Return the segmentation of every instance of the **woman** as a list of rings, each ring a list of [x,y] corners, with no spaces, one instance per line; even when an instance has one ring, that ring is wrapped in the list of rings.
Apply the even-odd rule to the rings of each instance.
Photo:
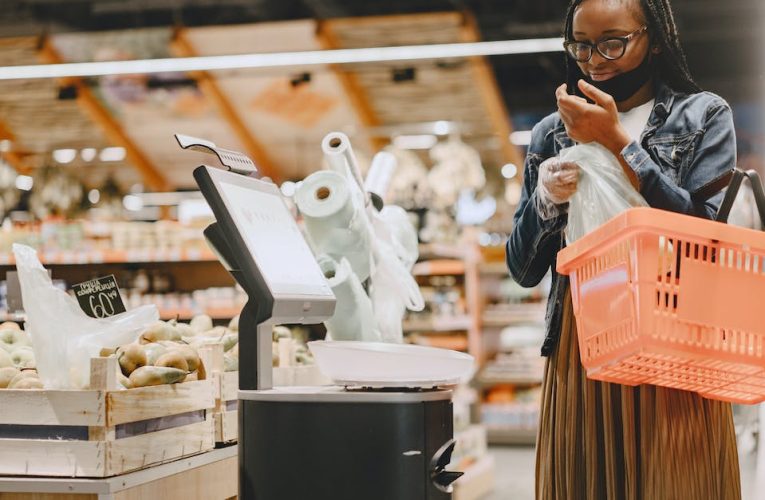
[[[537,443],[537,497],[545,499],[668,499],[740,499],[738,463],[730,405],[704,399],[693,393],[649,386],[629,387],[586,380],[580,361],[567,278],[555,274],[556,253],[564,246],[563,230],[567,222],[567,203],[577,187],[578,165],[557,160],[558,151],[577,143],[598,142],[613,153],[630,179],[652,207],[712,219],[723,196],[719,194],[735,165],[735,138],[730,107],[722,98],[700,90],[689,75],[668,0],[572,0],[566,19],[567,83],[556,90],[558,111],[535,125],[526,160],[523,194],[515,216],[515,226],[507,245],[507,261],[512,276],[523,286],[535,286],[550,269],[554,278],[547,313],[548,332],[541,351],[547,360]]]

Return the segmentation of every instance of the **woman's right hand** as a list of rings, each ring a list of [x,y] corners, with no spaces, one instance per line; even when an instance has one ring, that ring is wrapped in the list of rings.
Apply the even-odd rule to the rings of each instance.
[[[577,164],[572,162],[564,162],[555,157],[546,160],[540,164],[537,191],[537,193],[543,203],[547,204],[558,205],[568,202],[569,200],[576,191],[579,177],[579,168]]]

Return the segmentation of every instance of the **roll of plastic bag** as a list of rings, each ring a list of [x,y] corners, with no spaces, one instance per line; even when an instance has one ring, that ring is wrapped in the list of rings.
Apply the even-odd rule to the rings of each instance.
[[[417,231],[405,210],[397,205],[387,205],[379,212],[379,217],[386,225],[390,233],[393,240],[397,246],[397,253],[403,264],[410,270],[418,259],[419,253]]]
[[[101,319],[91,318],[84,313],[75,299],[53,285],[50,277],[40,262],[34,248],[14,243],[13,247],[26,317],[25,328],[31,336],[39,375],[45,389],[85,389],[89,387],[90,373],[90,359],[98,356],[101,348],[117,346],[135,341],[148,326],[160,319],[156,306],[148,305],[110,317]]]
[[[647,202],[633,186],[614,155],[598,143],[589,143],[563,149],[558,156],[562,161],[573,162],[579,166],[580,173],[577,190],[570,200],[568,222],[565,232],[567,242],[572,243],[629,208],[648,206]]]
[[[321,254],[318,258],[319,264],[336,298],[336,304],[335,311],[332,317],[324,323],[327,328],[329,334],[333,340],[354,341],[380,341],[380,337],[375,328],[375,320],[370,299],[366,294],[358,278],[353,272],[347,259],[342,259],[339,263],[329,256]]]
[[[363,283],[371,274],[371,235],[368,220],[364,211],[363,201],[359,199],[354,190],[349,185],[349,180],[341,174],[331,171],[321,171],[312,174],[305,179],[296,193],[295,201],[304,218],[306,230],[316,254],[326,254],[338,261],[346,257],[356,275]]]

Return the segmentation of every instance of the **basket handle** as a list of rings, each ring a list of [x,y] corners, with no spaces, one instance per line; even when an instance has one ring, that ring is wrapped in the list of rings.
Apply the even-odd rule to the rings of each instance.
[[[761,222],[761,229],[765,229],[762,224],[765,224],[765,192],[759,174],[754,170],[743,171],[737,168],[734,171],[726,193],[718,211],[716,219],[719,222],[727,223],[728,218],[732,207],[742,183],[744,176],[748,178],[752,187]]]

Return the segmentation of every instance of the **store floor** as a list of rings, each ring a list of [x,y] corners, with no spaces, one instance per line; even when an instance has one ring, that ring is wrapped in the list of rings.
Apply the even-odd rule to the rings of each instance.
[[[493,492],[482,500],[534,500],[534,473],[535,449],[531,447],[492,447],[488,450],[495,460],[495,487]],[[755,453],[747,453],[740,456],[740,463],[742,482],[742,500],[754,500],[763,497],[755,495]]]

